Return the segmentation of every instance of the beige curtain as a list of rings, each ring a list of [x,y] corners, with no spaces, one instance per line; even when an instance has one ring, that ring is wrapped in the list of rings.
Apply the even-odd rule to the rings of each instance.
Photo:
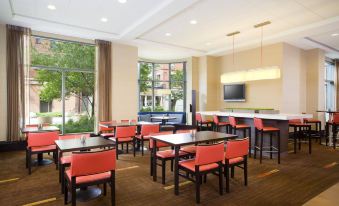
[[[7,25],[7,141],[19,141],[21,138],[20,128],[22,128],[25,124],[25,71],[27,71],[29,66],[29,40],[31,32],[30,29],[11,25]]]
[[[111,72],[112,63],[111,60],[112,56],[111,47],[111,42],[104,41],[100,40],[96,40],[97,54],[97,79],[96,90],[97,92],[96,96],[97,100],[97,107],[98,121],[106,121],[112,119],[112,104],[111,97],[112,99],[111,91],[112,93]]]

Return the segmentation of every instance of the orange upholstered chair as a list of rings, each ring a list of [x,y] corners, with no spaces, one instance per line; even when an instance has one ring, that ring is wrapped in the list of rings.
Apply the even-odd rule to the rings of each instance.
[[[101,126],[99,126],[99,130],[100,136],[104,137],[105,138],[113,137],[114,135],[114,128],[109,128]],[[118,122],[114,120],[112,121],[102,121],[98,123],[100,124],[115,124]]]
[[[234,175],[234,170],[235,166],[236,166],[244,170],[244,183],[247,187],[248,174],[247,176],[247,157],[249,149],[249,140],[250,139],[246,138],[245,139],[228,141],[226,143],[226,148],[224,165],[224,169],[226,180],[226,192],[229,192],[229,168],[231,168],[231,176],[233,179]],[[240,166],[243,165],[242,167]]]
[[[64,190],[64,176],[65,168],[70,166],[71,164],[71,157],[70,155],[64,156],[59,154],[59,159],[58,163],[59,167],[59,182],[61,182],[61,191],[63,194]],[[84,134],[75,134],[61,135],[59,136],[59,140],[77,139],[79,139],[83,136],[87,138],[91,137],[90,136],[90,134],[88,133]]]
[[[301,148],[301,138],[308,136],[309,142],[309,153],[311,154],[312,149],[311,132],[311,125],[306,123],[303,123],[301,119],[290,119],[289,122],[289,127],[292,127],[293,129],[294,148],[294,153],[296,153],[297,149],[296,150],[297,144],[297,140],[299,143],[299,151]]]
[[[27,143],[28,145],[26,149],[26,167],[28,168],[29,174],[31,174],[31,170],[32,162],[31,156],[34,154],[41,154],[46,153],[53,152],[54,162],[57,163],[57,151],[56,147],[55,142],[58,138],[58,132],[43,132],[39,133],[28,133],[27,139]]]
[[[161,148],[169,147],[169,145],[165,143],[158,141],[155,147],[154,142],[151,138],[150,140],[150,145],[149,143],[151,155],[150,156],[150,171],[151,177],[153,174],[153,169],[152,164],[154,159],[153,158],[153,151],[154,149],[157,150],[156,155],[157,160],[159,160],[162,162],[160,163],[157,162],[156,164],[162,168],[162,184],[165,184],[166,178],[166,161],[170,160],[171,162],[171,171],[173,171],[173,162],[175,155],[175,154],[174,150],[170,149],[157,151]],[[171,131],[164,131],[166,132],[162,132],[150,134],[150,136],[166,135],[173,134],[173,132]],[[182,151],[179,151],[179,156],[182,157],[187,156],[188,154]]]
[[[180,150],[190,154],[190,156],[194,157],[196,153],[196,145],[192,145],[188,146],[185,146],[181,148],[180,149]],[[176,132],[177,134],[184,133],[191,133],[191,134],[196,132],[198,132],[194,129],[190,130],[177,130]]]
[[[237,129],[238,130],[243,131],[243,138],[249,138],[249,155],[251,158],[251,148],[252,150],[251,141],[251,126],[246,124],[237,124],[236,118],[232,116],[229,116],[229,120],[231,133],[236,134]],[[248,132],[248,137],[247,134],[247,130]]]
[[[219,117],[216,115],[214,115],[213,118],[213,120],[215,131],[220,131],[221,126],[222,127],[225,127],[226,129],[226,133],[229,133],[229,129],[230,123],[228,122],[221,122],[219,121]]]
[[[184,160],[179,162],[179,170],[182,170],[189,174],[195,176],[196,198],[196,203],[200,203],[200,188],[202,177],[207,175],[209,173],[214,173],[218,171],[219,179],[219,192],[221,196],[223,193],[222,183],[223,179],[222,166],[222,160],[223,162],[225,157],[224,154],[224,143],[219,144],[211,145],[197,146],[197,150],[195,159]],[[186,178],[192,181],[187,175],[182,177]]]
[[[140,135],[138,135],[136,136],[137,140],[141,142],[141,147],[142,157],[144,154],[144,141],[149,141],[150,137],[149,135],[153,133],[159,133],[160,131],[160,125],[158,124],[144,124],[146,125],[142,125]]]
[[[264,127],[263,120],[259,118],[254,118],[255,134],[254,156],[255,159],[256,157],[256,153],[258,149],[260,152],[260,163],[262,163],[262,154],[263,152],[267,152],[270,153],[270,157],[272,160],[272,153],[278,153],[278,164],[280,164],[280,129],[275,127],[265,126]],[[263,151],[264,147],[263,146],[264,134],[269,134],[270,136],[270,145],[268,149],[268,150]],[[273,134],[276,134],[277,136],[277,147],[274,147],[272,142]],[[257,140],[259,135],[260,135],[260,147],[257,143]]]
[[[132,143],[133,147],[133,154],[135,157],[135,138],[136,126],[122,126],[120,127],[116,127],[115,135],[113,138],[109,138],[114,141],[115,141],[116,145],[116,148],[118,148],[119,144],[123,145],[124,143],[125,143],[127,148],[126,152],[128,153],[129,149],[129,143]],[[118,154],[117,152],[116,158],[118,159]],[[123,146],[122,146],[122,150],[123,148]]]
[[[104,195],[106,195],[106,184],[109,183],[111,187],[111,199],[112,205],[115,205],[115,181],[116,159],[116,149],[107,150],[94,152],[85,152],[73,153],[71,159],[71,167],[65,173],[65,185],[64,200],[66,205],[68,201],[68,191],[71,191],[72,206],[76,206],[76,190],[77,188],[103,184],[104,186]]]
[[[196,117],[197,125],[199,129],[199,130],[203,130],[202,129],[204,126],[208,128],[207,129],[211,128],[213,124],[213,122],[209,120],[203,120],[202,115],[200,113],[196,113]]]

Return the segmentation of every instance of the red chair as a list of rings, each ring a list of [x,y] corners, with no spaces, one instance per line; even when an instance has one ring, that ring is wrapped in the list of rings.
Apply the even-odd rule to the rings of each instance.
[[[196,153],[196,145],[192,145],[188,146],[185,146],[181,148],[180,149],[180,150],[185,152],[189,154],[190,154],[191,157],[194,157]],[[197,131],[194,129],[192,130],[178,130],[177,129],[176,134],[185,133],[193,133]]]
[[[171,161],[171,171],[173,171],[173,162],[175,155],[175,154],[174,150],[170,149],[166,150],[156,151],[156,158],[162,162],[160,163],[157,162],[156,164],[162,168],[162,184],[165,184],[166,178],[166,161]],[[150,171],[151,177],[153,174],[153,149],[159,150],[160,148],[169,147],[169,145],[165,143],[161,142],[157,142],[157,144],[155,147],[152,139],[150,139],[150,143],[149,145],[151,154],[150,157]],[[167,132],[162,132],[158,133],[150,134],[150,136],[155,136],[162,135],[173,134],[172,131],[165,131]],[[179,151],[179,157],[184,157],[188,155],[188,154],[182,151]]]
[[[142,156],[144,155],[144,141],[149,141],[150,137],[149,135],[153,133],[159,133],[160,131],[160,125],[158,124],[149,124],[145,125],[142,125],[141,130],[141,134],[136,136],[137,140],[141,142],[141,146]]]
[[[116,149],[112,149],[108,150],[93,152],[85,152],[73,153],[71,159],[72,164],[70,168],[65,173],[65,181],[64,204],[68,204],[68,191],[71,191],[71,196],[72,206],[76,206],[76,189],[93,185],[97,185],[104,184],[104,195],[106,195],[106,183],[110,184],[111,188],[111,199],[112,205],[115,205],[115,181],[116,159]]]
[[[196,196],[196,203],[200,203],[200,185],[202,181],[202,177],[207,175],[209,173],[213,173],[218,172],[219,178],[219,192],[221,196],[223,194],[222,181],[223,183],[222,161],[224,161],[224,142],[219,144],[211,145],[197,146],[196,159],[184,160],[179,162],[179,175],[189,180],[193,181],[188,174],[195,176]],[[180,170],[185,171],[186,175],[180,174]]]
[[[251,148],[252,150],[251,141],[251,126],[246,124],[237,124],[236,118],[231,116],[229,116],[229,120],[231,133],[236,134],[237,129],[238,130],[242,130],[243,132],[243,138],[246,138],[247,136],[247,132],[245,131],[248,131],[249,143],[249,155],[251,158]]]
[[[297,141],[299,142],[298,146],[299,145],[298,149],[301,150],[301,138],[308,136],[309,142],[308,141],[309,147],[309,151],[310,155],[312,151],[311,130],[311,126],[310,124],[302,123],[301,119],[290,119],[289,122],[289,127],[292,127],[293,129],[294,150],[294,153],[296,153],[297,149],[296,150]]]
[[[61,191],[63,194],[64,190],[64,176],[65,168],[70,166],[71,164],[71,157],[70,155],[64,156],[60,154],[58,155],[59,157],[58,165],[59,171],[59,182],[61,182]],[[75,134],[61,135],[59,136],[59,140],[77,139],[79,139],[83,136],[87,138],[91,137],[90,136],[90,134],[88,133],[84,134]]]
[[[336,149],[337,137],[337,135],[338,131],[337,131],[339,128],[338,129],[339,123],[339,113],[334,113],[332,119],[332,136],[333,134],[332,138],[333,148]],[[326,141],[327,141],[326,144],[327,146],[328,142],[328,138]]]
[[[119,127],[116,127],[116,132],[114,137],[109,139],[115,141],[116,147],[117,149],[120,143],[123,150],[123,144],[125,143],[127,148],[126,152],[128,153],[129,149],[129,143],[132,143],[133,147],[133,154],[135,158],[135,138],[136,126],[123,126]],[[116,158],[118,159],[118,154],[117,152]]]
[[[121,123],[129,123],[131,121],[127,120],[121,120]]]
[[[104,137],[105,138],[114,137],[114,128],[109,128],[101,126],[99,126],[99,130],[100,136]],[[98,123],[100,124],[114,124],[118,123],[114,120],[112,121],[102,121]]]
[[[229,190],[229,168],[231,168],[231,177],[234,178],[234,170],[235,166],[236,166],[243,169],[244,171],[244,183],[246,187],[247,185],[248,180],[247,169],[247,157],[249,149],[249,140],[250,139],[246,138],[245,139],[228,141],[226,143],[226,148],[224,165],[224,169],[226,180],[226,191],[228,194]],[[242,167],[240,166],[243,165]]]
[[[58,138],[58,132],[43,132],[39,133],[28,133],[27,139],[27,143],[28,145],[26,149],[26,168],[28,168],[29,174],[31,174],[32,158],[31,156],[35,154],[40,154],[52,152],[55,164],[57,163],[57,151],[56,147],[55,142]]]
[[[321,124],[322,124],[320,120],[312,118],[304,118],[304,121],[306,124],[315,125],[315,130],[310,129],[312,130],[311,131],[312,135],[316,137],[318,140],[319,138],[319,143],[320,145],[322,140],[323,134],[323,132],[321,130]]]
[[[270,153],[270,157],[272,160],[272,153],[278,153],[278,164],[280,164],[280,130],[279,128],[264,126],[263,123],[262,119],[256,118],[254,118],[255,133],[255,137],[254,156],[255,160],[256,158],[256,153],[258,149],[260,152],[260,163],[262,163],[262,154],[263,152],[267,152]],[[262,151],[266,148],[264,148],[263,145],[264,134],[269,134],[270,136],[270,143],[269,150]],[[277,136],[277,147],[273,147],[272,142],[273,134],[276,134]],[[257,139],[259,134],[261,134],[260,137],[260,146],[257,145]]]
[[[220,131],[221,126],[222,127],[225,127],[226,131],[226,133],[229,133],[229,129],[230,123],[228,122],[221,122],[219,121],[219,117],[216,115],[213,116],[214,130],[216,131]]]
[[[211,128],[213,124],[213,122],[209,120],[203,120],[202,115],[200,113],[196,113],[196,117],[197,125],[199,129],[199,130],[203,130],[202,129],[204,126],[208,128],[207,129]]]

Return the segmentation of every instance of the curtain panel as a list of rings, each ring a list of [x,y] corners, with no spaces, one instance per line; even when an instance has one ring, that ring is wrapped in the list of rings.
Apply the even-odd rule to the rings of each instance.
[[[107,121],[112,119],[112,94],[111,96],[112,89],[111,74],[112,60],[111,42],[99,40],[96,40],[97,57],[97,62],[96,66],[97,74],[96,93],[98,121]]]
[[[21,140],[21,134],[20,130],[25,124],[25,72],[27,72],[30,64],[29,59],[29,50],[31,30],[28,28],[10,25],[6,25],[7,31],[7,115],[7,141],[17,141]]]

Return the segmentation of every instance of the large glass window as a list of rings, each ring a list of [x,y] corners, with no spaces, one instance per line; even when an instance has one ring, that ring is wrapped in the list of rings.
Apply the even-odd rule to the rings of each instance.
[[[27,89],[26,99],[28,111],[26,115],[28,124],[47,123],[58,126],[63,133],[91,132],[94,131],[94,104],[95,58],[95,46],[91,44],[59,40],[36,36],[32,36],[31,41],[31,67],[26,77]]]
[[[325,61],[325,100],[326,110],[336,111],[335,110],[335,104],[336,98],[335,91],[336,93],[335,78],[336,74],[335,65],[334,63]]]
[[[186,97],[185,93],[186,81],[185,70],[186,64],[185,62],[173,63],[161,63],[139,62],[138,66],[139,70],[139,110],[143,112],[146,111],[176,111],[180,112],[185,111],[185,107]]]

